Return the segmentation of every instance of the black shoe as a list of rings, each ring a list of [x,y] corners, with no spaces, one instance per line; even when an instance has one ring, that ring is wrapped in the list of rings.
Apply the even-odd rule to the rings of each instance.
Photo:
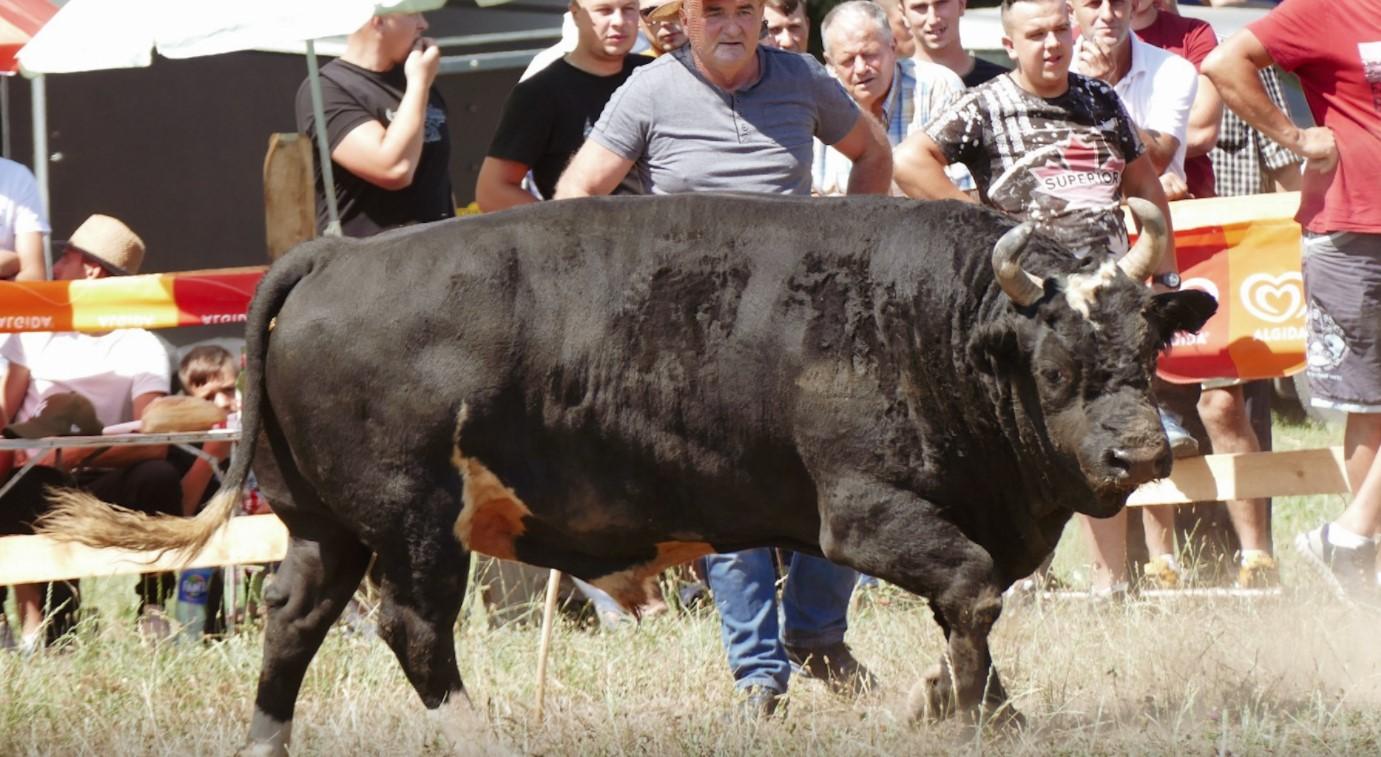
[[[815,648],[786,646],[786,652],[789,660],[800,676],[823,681],[836,695],[857,697],[878,688],[877,678],[853,656],[847,644],[840,642],[833,645]]]
[[[738,716],[741,721],[750,722],[760,721],[769,719],[777,713],[779,706],[782,702],[783,694],[771,688],[764,686],[751,686],[745,689],[737,707]]]

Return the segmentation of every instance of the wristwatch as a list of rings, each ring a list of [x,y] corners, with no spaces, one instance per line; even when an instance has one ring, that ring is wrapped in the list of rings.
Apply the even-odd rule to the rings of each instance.
[[[1171,290],[1178,290],[1181,286],[1181,278],[1178,272],[1171,271],[1166,273],[1156,275],[1152,277],[1152,282]]]

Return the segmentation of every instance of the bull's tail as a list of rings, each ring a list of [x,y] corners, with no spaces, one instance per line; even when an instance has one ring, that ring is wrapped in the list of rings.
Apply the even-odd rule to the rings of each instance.
[[[247,477],[266,409],[265,362],[272,322],[295,285],[310,271],[314,257],[306,250],[299,250],[276,263],[259,284],[246,321],[246,374],[241,411],[241,438],[219,490],[199,515],[191,518],[163,515],[149,515],[105,502],[85,492],[73,489],[49,490],[50,510],[36,522],[38,532],[63,541],[73,541],[94,547],[115,547],[138,551],[175,552],[182,560],[189,560],[203,549],[218,529],[232,516]]]

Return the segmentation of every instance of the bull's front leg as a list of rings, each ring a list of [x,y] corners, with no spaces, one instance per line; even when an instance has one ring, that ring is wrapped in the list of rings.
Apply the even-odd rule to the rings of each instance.
[[[1022,717],[1013,709],[992,663],[987,639],[1002,610],[1001,590],[991,555],[943,517],[939,507],[913,493],[871,479],[854,477],[837,479],[827,487],[823,487],[821,548],[828,558],[896,584],[930,600],[936,620],[945,633],[949,645],[943,658],[917,686],[911,698],[914,717],[941,718],[957,711],[975,723],[1019,724]]]

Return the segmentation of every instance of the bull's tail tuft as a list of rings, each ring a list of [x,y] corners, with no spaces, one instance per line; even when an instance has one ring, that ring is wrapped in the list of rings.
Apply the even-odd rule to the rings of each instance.
[[[158,558],[171,551],[184,562],[198,554],[233,513],[241,495],[239,488],[222,488],[197,516],[190,518],[150,515],[106,502],[84,491],[67,488],[50,488],[48,492],[49,509],[35,524],[38,531],[59,540],[76,542],[96,548],[112,547],[141,552],[156,552]]]
[[[35,523],[39,532],[62,541],[72,541],[95,547],[113,547],[162,554],[173,552],[186,562],[202,550],[221,526],[232,516],[248,476],[268,405],[265,378],[265,367],[271,324],[296,284],[312,270],[316,256],[341,240],[329,239],[303,244],[275,263],[260,282],[246,319],[246,377],[241,418],[241,441],[233,454],[219,491],[197,516],[190,518],[167,515],[148,515],[105,502],[85,492],[71,489],[49,490],[50,510]]]

